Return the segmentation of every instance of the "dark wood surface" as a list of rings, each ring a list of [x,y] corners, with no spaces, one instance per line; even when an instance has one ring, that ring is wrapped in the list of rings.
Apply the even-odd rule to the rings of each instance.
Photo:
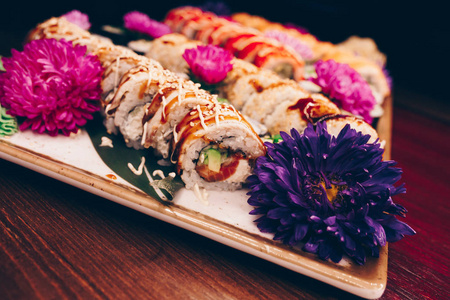
[[[96,299],[336,299],[357,299],[357,297],[320,282],[150,217],[6,161],[0,159],[0,299]],[[409,190],[395,199],[409,210],[406,221],[417,231],[417,235],[389,245],[388,285],[382,299],[445,299],[450,297],[449,271],[450,189],[447,181],[450,176],[449,142],[450,126],[442,109],[436,114],[428,114],[414,108],[413,101],[422,101],[420,95],[411,95],[405,90],[396,90],[394,110],[392,156],[404,170],[403,180]]]

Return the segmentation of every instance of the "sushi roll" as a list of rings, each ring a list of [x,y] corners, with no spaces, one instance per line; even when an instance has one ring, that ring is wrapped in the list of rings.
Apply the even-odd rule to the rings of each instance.
[[[379,105],[381,105],[385,98],[391,94],[388,80],[383,71],[383,67],[386,61],[386,56],[377,50],[375,42],[354,38],[349,40],[338,45],[323,41],[319,41],[316,37],[309,33],[305,32],[301,32],[295,29],[287,27],[279,23],[269,21],[259,16],[253,16],[247,13],[237,13],[232,15],[232,19],[243,25],[251,27],[263,32],[272,31],[276,30],[285,33],[310,47],[313,53],[313,57],[309,64],[311,64],[319,60],[328,60],[332,59],[339,63],[347,64],[355,70],[368,82]],[[361,43],[364,43],[364,49],[361,49]],[[366,48],[369,48],[370,54]]]
[[[292,80],[283,79],[272,71],[261,69],[250,63],[235,57],[232,61],[233,67],[224,80],[217,87],[220,97],[225,98],[246,117],[264,125],[271,134],[276,134],[280,131],[288,131],[293,127],[301,132],[306,126],[307,122],[311,122],[325,115],[341,113],[338,107],[324,96],[317,94],[312,95],[300,87],[298,83]],[[186,49],[198,47],[199,41],[193,41],[182,35],[176,33],[166,35],[151,42],[150,49],[145,56],[156,59],[163,56],[162,65],[171,70],[183,71],[185,75],[189,74],[189,67],[182,56]],[[304,99],[310,99],[307,106],[303,107],[299,104]]]
[[[354,116],[346,115],[334,115],[325,117],[320,121],[325,121],[327,125],[327,131],[332,135],[337,137],[337,136],[345,126],[345,125],[349,124],[351,128],[365,135],[370,135],[370,139],[369,139],[368,143],[372,143],[379,142],[379,137],[377,131],[369,124],[363,120]],[[384,146],[384,142],[382,142],[381,145],[382,149]]]
[[[174,32],[182,33],[190,39],[200,40],[215,45],[223,47],[231,52],[237,57],[252,63],[259,67],[272,70],[276,72],[281,76],[299,81],[303,78],[303,72],[304,62],[301,56],[294,51],[290,47],[286,47],[274,39],[265,37],[262,33],[250,28],[245,27],[217,16],[209,12],[204,12],[200,9],[195,7],[182,7],[171,10],[166,17],[164,21]]]
[[[197,187],[215,190],[234,190],[240,188],[252,171],[254,163],[257,157],[265,155],[266,149],[262,141],[254,131],[251,125],[230,105],[216,103],[205,106],[199,105],[183,118],[175,129],[177,133],[173,140],[173,150],[172,158],[177,164],[177,170],[187,187],[193,189]]]
[[[64,39],[67,41],[71,41],[74,44],[82,45],[87,47],[87,52],[92,51],[94,47],[98,44],[104,43],[103,41],[97,38],[93,38],[90,33],[71,23],[64,17],[54,17],[42,23],[37,25],[34,29],[29,32],[26,38],[26,42],[33,40],[40,39],[48,39],[52,38],[57,40]]]
[[[253,128],[233,106],[218,103],[217,97],[199,88],[199,84],[183,79],[148,57],[140,56],[128,49],[108,42],[100,41],[87,32],[81,31],[82,41],[99,59],[105,69],[102,82],[103,92],[103,112],[107,129],[112,132],[122,133],[128,147],[141,148],[153,148],[156,154],[166,157],[170,157],[177,166],[177,170],[188,188],[202,188],[225,190],[233,190],[240,187],[251,173],[254,161],[259,156],[265,154],[265,146]],[[76,25],[67,24],[63,18],[61,23],[64,28],[58,28],[59,20],[54,20],[49,24],[55,24],[50,37],[43,34],[30,35],[30,38],[64,38],[77,42],[81,41],[71,34],[71,28]],[[59,36],[54,36],[53,32],[57,32]]]
[[[141,145],[143,129],[142,122],[144,115],[146,106],[152,101],[154,96],[159,92],[159,84],[164,80],[169,80],[176,81],[175,77],[169,71],[159,68],[157,64],[143,64],[132,68],[123,75],[116,90],[111,99],[104,109],[105,113],[107,130],[115,133],[115,128],[107,126],[113,126],[117,127],[124,138],[127,146],[139,149],[144,147]],[[115,120],[113,122],[109,121],[111,119]]]
[[[147,65],[153,68],[159,68],[161,71],[163,68],[159,63],[154,60],[150,60],[142,56],[136,55],[129,55],[125,54],[123,55],[119,55],[108,63],[108,65],[105,69],[103,74],[101,86],[102,88],[102,98],[105,106],[111,101],[114,94],[115,93],[121,79],[129,70],[137,66],[142,65]]]
[[[182,80],[176,81],[169,81],[161,85],[159,90],[153,99],[150,105],[145,109],[143,120],[143,134],[142,145],[146,148],[152,147],[157,150],[158,154],[162,155],[164,158],[168,158],[170,153],[170,141],[176,137],[176,132],[175,127],[190,111],[199,105],[212,105],[217,103],[217,96],[212,95],[203,90],[199,89],[199,85],[190,81]]]
[[[175,73],[182,74],[185,76],[189,73],[189,67],[186,61],[182,57],[182,55],[186,49],[194,48],[201,44],[201,42],[188,39],[188,38],[181,34],[177,33],[173,33],[171,34],[167,34],[148,43],[148,50],[145,54],[145,56],[157,61],[165,68],[170,70]]]

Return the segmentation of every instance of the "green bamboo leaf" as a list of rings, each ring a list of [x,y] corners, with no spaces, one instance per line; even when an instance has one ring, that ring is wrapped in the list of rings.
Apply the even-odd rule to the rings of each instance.
[[[158,164],[161,158],[154,155],[152,149],[137,150],[132,148],[127,147],[121,135],[108,134],[104,126],[102,117],[97,113],[93,119],[86,125],[86,129],[97,152],[105,164],[113,170],[119,176],[131,184],[142,190],[160,202],[167,203],[167,200],[172,200],[176,191],[185,186],[179,176],[175,176],[175,167],[171,163],[169,166]],[[128,165],[130,163],[136,170],[140,166],[143,157],[145,160],[145,167],[140,175],[134,174]],[[102,137],[106,137],[112,140],[113,148],[105,146],[100,146],[102,143]],[[164,178],[157,174],[152,174],[157,170],[161,170]]]

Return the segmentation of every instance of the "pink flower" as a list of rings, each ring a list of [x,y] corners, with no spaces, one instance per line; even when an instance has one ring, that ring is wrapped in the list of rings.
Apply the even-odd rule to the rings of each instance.
[[[289,46],[295,50],[303,59],[308,60],[313,58],[313,53],[310,47],[294,37],[291,36],[281,31],[275,30],[269,30],[264,33],[265,36],[276,40],[285,45]]]
[[[209,84],[214,84],[222,81],[233,67],[231,63],[233,56],[230,52],[217,46],[209,45],[204,46],[200,45],[196,48],[186,49],[183,55],[183,57],[188,64],[193,74],[202,80]]]
[[[369,84],[353,69],[349,65],[338,63],[333,60],[328,60],[326,61],[319,61],[315,64],[316,78],[311,78],[310,80],[322,88],[322,92],[329,95],[333,99],[340,105],[342,109],[359,116],[363,117],[369,124],[372,120],[370,113],[375,106],[376,102]]]
[[[293,23],[292,23],[289,22],[284,24],[284,27],[290,29],[294,29],[298,31],[299,33],[304,34],[309,34],[309,30],[303,27]]]
[[[64,40],[47,39],[32,41],[24,46],[23,53],[13,49],[11,58],[3,58],[3,62],[6,72],[0,74],[0,104],[7,108],[10,115],[25,118],[20,127],[21,131],[28,128],[39,133],[47,132],[51,137],[60,133],[66,135],[77,132],[79,127],[85,125],[88,120],[92,119],[92,114],[99,109],[99,102],[101,91],[101,78],[103,70],[96,56],[86,54],[86,46],[74,45]]]
[[[124,25],[128,30],[135,31],[146,34],[154,38],[158,38],[166,34],[172,33],[171,29],[166,24],[156,21],[152,19],[147,15],[143,13],[137,11],[133,11],[128,13],[124,17]]]
[[[81,13],[81,12],[77,10],[73,10],[63,15],[68,21],[79,26],[80,27],[85,30],[89,30],[90,26],[91,28],[91,23],[89,22],[89,18],[87,14]]]

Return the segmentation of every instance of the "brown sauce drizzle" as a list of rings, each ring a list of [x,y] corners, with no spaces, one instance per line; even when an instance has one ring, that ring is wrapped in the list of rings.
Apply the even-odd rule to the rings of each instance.
[[[203,136],[201,136],[197,133],[203,129],[203,128],[199,113],[195,108],[191,111],[196,113],[188,113],[179,124],[175,127],[175,131],[179,133],[177,142],[173,141],[172,147],[173,151],[172,157],[176,159],[179,163],[178,168],[180,167],[179,157],[184,144],[189,141],[196,138],[201,138],[205,139],[208,143],[212,142]],[[215,112],[210,115],[203,115],[205,125],[208,126],[216,122],[215,117]],[[225,115],[224,118],[226,120],[235,120],[239,121],[238,116]],[[205,111],[204,105],[201,110]]]
[[[252,85],[257,92],[258,93],[262,93],[260,92],[264,91],[264,87],[261,86],[260,82],[254,79],[253,79],[248,82]]]
[[[289,110],[298,110],[302,119],[305,121],[309,122],[313,122],[313,119],[307,116],[311,116],[313,106],[307,106],[312,103],[316,103],[316,101],[310,97],[307,98],[304,98],[300,99],[293,105],[288,107]]]
[[[266,87],[263,87],[259,81],[255,79],[251,79],[249,82],[249,84],[251,84],[253,86],[257,93],[261,93],[267,90],[276,88],[281,86],[286,85],[286,83],[281,81],[280,82],[276,82],[271,84]]]
[[[150,105],[146,111],[145,115],[142,121],[143,125],[144,124],[150,120],[151,120],[158,110],[162,103],[162,97],[165,96],[176,89],[177,88],[169,87],[165,87],[167,88],[163,88],[163,90],[157,93],[153,98]]]
[[[168,102],[164,108],[164,114],[166,117],[173,108],[175,106],[178,104],[179,98],[182,95],[177,95],[177,96],[173,98],[170,102]],[[189,98],[193,98],[197,97],[196,93],[194,92],[185,92],[184,95],[184,99]],[[164,117],[162,121],[164,122],[166,121]]]

